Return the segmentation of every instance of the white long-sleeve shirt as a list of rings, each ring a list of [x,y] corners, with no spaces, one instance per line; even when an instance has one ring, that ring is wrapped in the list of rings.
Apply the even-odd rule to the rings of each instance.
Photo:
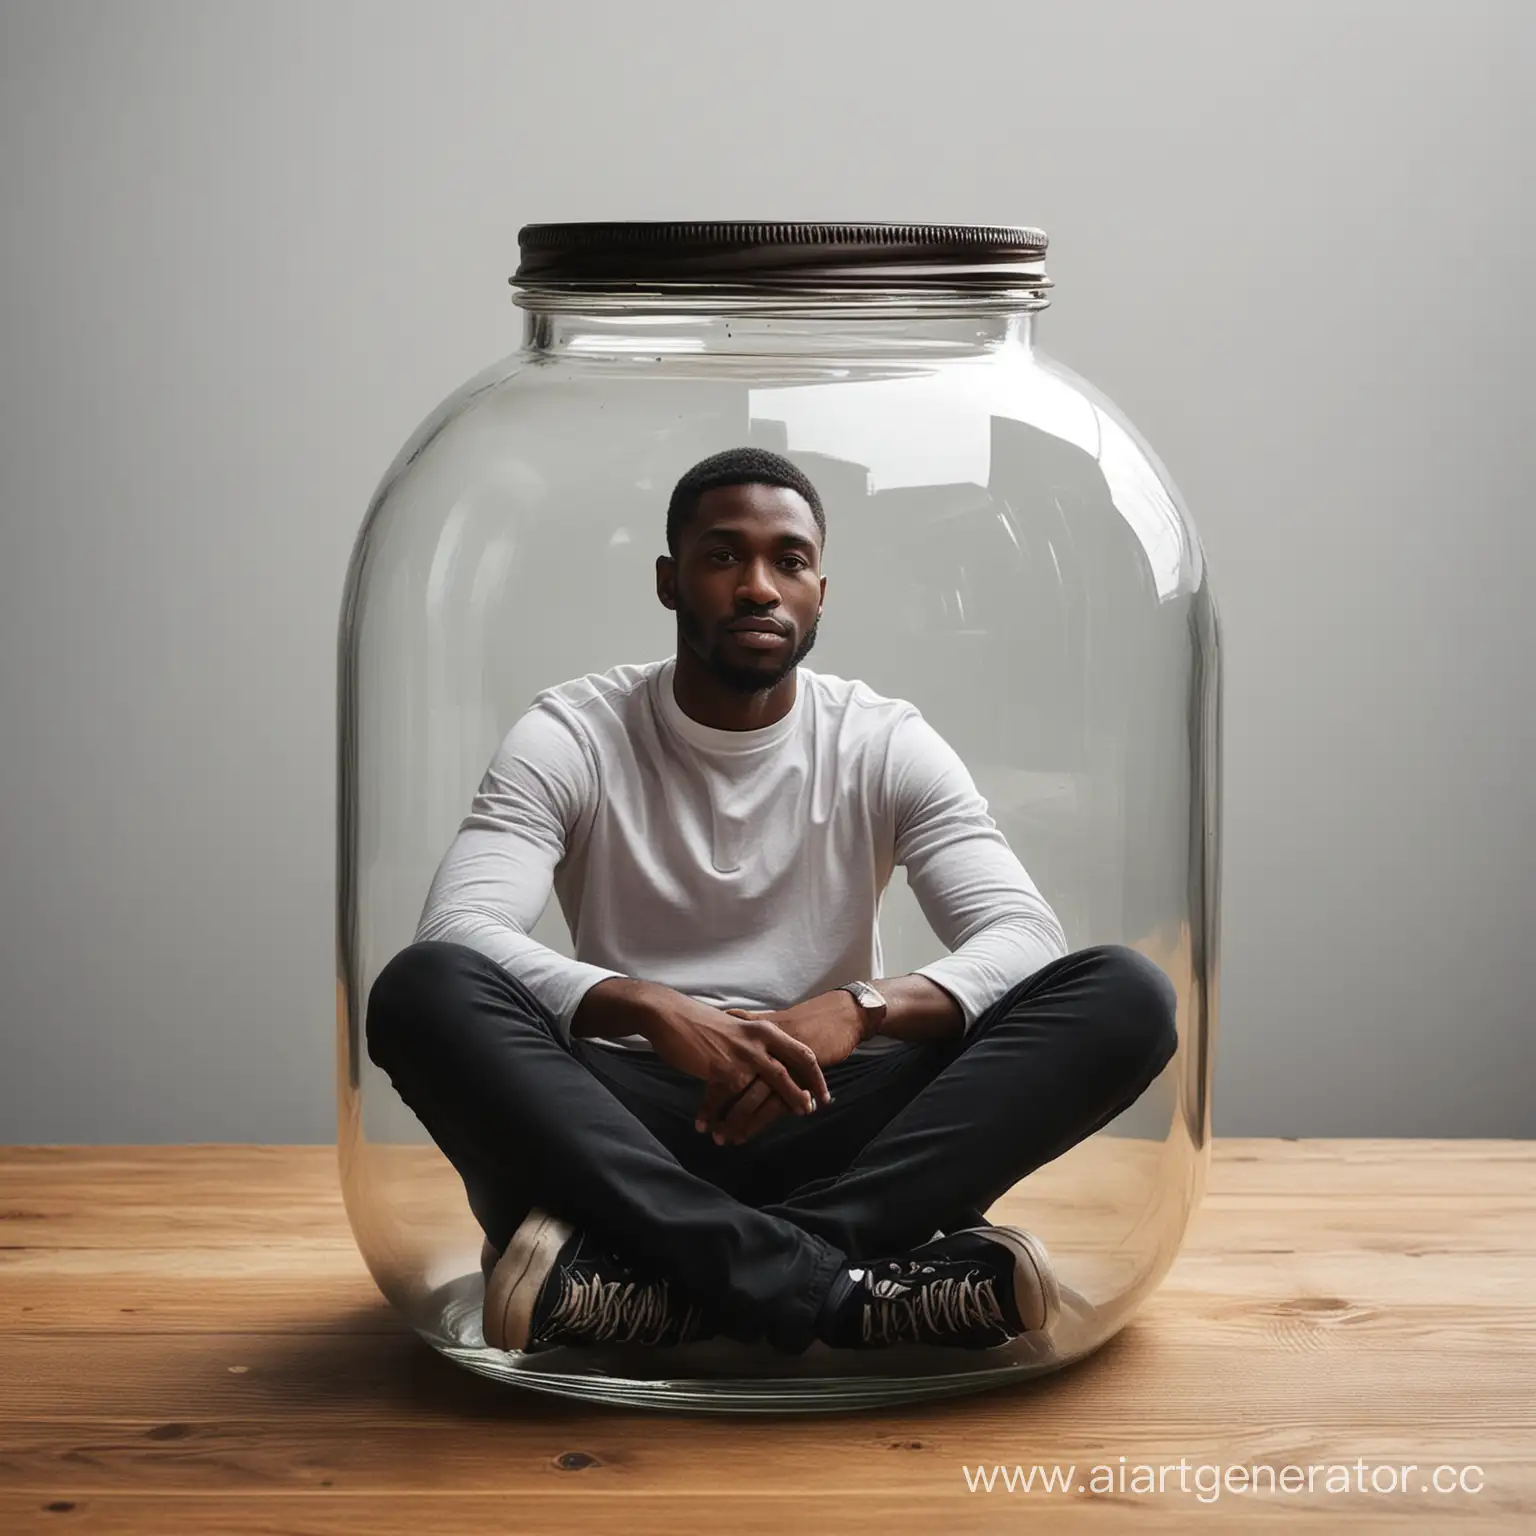
[[[864,684],[798,667],[795,701],[783,719],[760,729],[737,731],[706,727],[684,713],[673,694],[674,658],[621,666],[544,689],[506,734],[431,885],[415,938],[458,942],[483,953],[520,979],[565,1032],[586,990],[605,978],[623,976],[655,981],[717,1008],[781,1009],[850,981],[882,976],[879,904],[895,865],[902,865],[928,923],[950,953],[917,969],[959,1001],[966,1029],[1007,991],[1068,949],[1061,924],[1002,835],[960,757],[910,702],[881,696]],[[529,936],[554,889],[577,955],[572,960]],[[642,1036],[603,1043],[652,1050]],[[877,1036],[863,1052],[896,1043]]]

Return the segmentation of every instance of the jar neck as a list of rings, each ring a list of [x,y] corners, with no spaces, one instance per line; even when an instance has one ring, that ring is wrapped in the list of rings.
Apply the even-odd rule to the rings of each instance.
[[[525,300],[524,348],[531,354],[549,359],[662,355],[896,357],[915,359],[979,355],[1014,348],[1034,350],[1036,307],[989,310],[975,307],[938,310],[916,306],[841,308],[777,308],[767,311],[711,306],[689,310],[647,304],[536,308]]]

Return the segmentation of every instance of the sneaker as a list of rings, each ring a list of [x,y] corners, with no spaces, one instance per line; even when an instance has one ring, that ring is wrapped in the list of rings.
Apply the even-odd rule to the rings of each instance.
[[[983,1349],[1006,1343],[1020,1334],[1050,1328],[1060,1309],[1060,1289],[1042,1242],[1030,1234],[1010,1225],[969,1228],[935,1238],[901,1257],[844,1269],[827,1300],[819,1332],[824,1343],[837,1348],[865,1348],[901,1344],[924,1344]]]
[[[483,1314],[483,1334],[488,1347],[529,1352],[561,1346],[627,1343],[671,1346],[702,1336],[701,1308],[684,1300],[668,1280],[643,1273],[598,1246],[588,1236],[544,1210],[531,1210],[488,1275]]]

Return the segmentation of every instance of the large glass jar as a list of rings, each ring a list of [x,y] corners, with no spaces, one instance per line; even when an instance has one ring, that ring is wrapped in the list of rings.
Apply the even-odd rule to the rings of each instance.
[[[1123,1324],[1169,1268],[1204,1184],[1218,993],[1220,685],[1217,611],[1199,538],[1166,472],[1111,403],[1037,349],[1037,318],[1047,301],[1044,235],[1029,229],[911,225],[535,225],[523,230],[514,299],[524,312],[524,342],[433,410],[386,473],[356,539],[339,635],[338,1021],[340,1158],[347,1213],[379,1287],[430,1344],[472,1369],[546,1391],[659,1406],[816,1409],[967,1391],[1058,1366],[1095,1348]],[[1020,1182],[987,1214],[1038,1233],[1054,1256],[1066,1304],[1053,1330],[992,1350],[809,1351],[796,1357],[718,1341],[666,1350],[511,1352],[486,1348],[480,1330],[482,1236],[457,1176],[364,1049],[364,1007],[381,968],[413,939],[430,882],[503,736],[541,688],[675,650],[675,617],[658,603],[653,574],[670,487],[696,460],[740,444],[776,450],[809,474],[826,506],[826,601],[812,666],[914,704],[962,757],[999,828],[1061,920],[1071,948],[1122,943],[1156,961],[1177,990],[1177,1053],[1150,1089],[1116,1120]],[[891,880],[878,919],[887,975],[900,975],[944,953],[903,881]],[[551,901],[531,936],[575,955],[559,903]]]

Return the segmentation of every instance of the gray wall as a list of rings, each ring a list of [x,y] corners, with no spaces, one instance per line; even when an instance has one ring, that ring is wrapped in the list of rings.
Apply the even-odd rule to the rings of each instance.
[[[1536,7],[1522,1],[1062,3],[507,4],[38,3],[0,12],[0,978],[0,1141],[323,1140],[333,1135],[333,658],[340,585],[364,504],[404,436],[440,397],[518,340],[506,287],[520,222],[600,216],[1034,221],[1051,232],[1058,303],[1042,320],[1041,344],[1116,398],[1153,442],[1193,508],[1218,586],[1228,650],[1223,1015],[1215,1124],[1226,1134],[1534,1134],[1533,649],[1525,609],[1533,578],[1531,381]]]

